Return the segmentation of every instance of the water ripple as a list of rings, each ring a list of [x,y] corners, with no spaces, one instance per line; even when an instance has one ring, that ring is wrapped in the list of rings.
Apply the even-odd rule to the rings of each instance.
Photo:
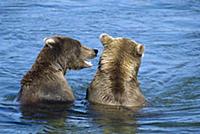
[[[166,1],[138,1],[126,0],[122,1],[106,0],[97,1],[87,0],[83,1],[77,0],[71,0],[67,1],[59,0],[46,1],[42,0],[19,1],[7,0],[0,3],[0,40],[1,42],[0,51],[0,125],[1,133],[198,133],[200,124],[199,120],[200,110],[200,64],[199,60],[200,56],[200,47],[199,43],[200,39],[200,2],[195,0],[189,1],[172,0]],[[59,34],[69,36],[77,39],[91,48],[96,48],[100,50],[98,57],[92,61],[94,65],[94,67],[78,71],[70,71],[66,77],[74,92],[76,99],[73,105],[44,105],[40,107],[29,107],[23,108],[13,99],[16,97],[20,87],[20,80],[33,63],[37,55],[43,46],[43,38],[49,36]],[[103,47],[97,38],[103,31],[117,37],[126,37],[134,39],[145,46],[145,55],[142,61],[139,73],[139,77],[141,89],[149,103],[147,107],[134,111],[124,108],[115,108],[109,107],[93,106],[85,99],[86,91],[96,71],[98,64],[98,60],[103,50]]]

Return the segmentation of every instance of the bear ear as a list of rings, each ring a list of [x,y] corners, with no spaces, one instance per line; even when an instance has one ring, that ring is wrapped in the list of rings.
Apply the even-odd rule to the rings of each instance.
[[[51,48],[53,48],[53,44],[57,43],[56,42],[53,38],[44,38],[44,41],[45,45]]]
[[[99,37],[99,38],[103,45],[105,45],[109,43],[113,40],[113,37],[111,36],[106,33],[102,33]]]
[[[139,45],[136,46],[136,50],[138,54],[138,55],[142,56],[144,52],[144,46],[139,44]]]

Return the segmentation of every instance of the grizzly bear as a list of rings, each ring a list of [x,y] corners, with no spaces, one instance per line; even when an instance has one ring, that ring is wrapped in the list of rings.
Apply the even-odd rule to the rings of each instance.
[[[95,103],[108,105],[133,107],[136,106],[145,106],[145,99],[140,89],[139,84],[137,77],[141,61],[141,58],[144,52],[144,46],[136,42],[126,38],[114,38],[107,34],[100,34],[100,40],[104,47],[103,53],[100,58],[99,65],[97,72],[87,91],[87,98],[90,102]]]
[[[90,67],[93,65],[88,60],[93,58],[97,56],[98,50],[89,48],[83,45],[77,40],[68,37],[60,36],[54,36],[45,39],[44,42],[45,45],[39,54],[31,68],[25,75],[21,81],[21,88],[18,99],[23,105],[32,104],[36,104],[40,102],[73,102],[75,98],[70,87],[67,82],[64,76],[67,70],[73,69],[75,70]]]

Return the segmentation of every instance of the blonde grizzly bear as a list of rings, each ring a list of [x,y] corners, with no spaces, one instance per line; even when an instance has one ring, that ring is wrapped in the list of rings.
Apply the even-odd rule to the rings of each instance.
[[[104,50],[101,56],[98,69],[96,74],[88,89],[87,94],[87,98],[90,102],[95,103],[108,105],[132,107],[143,106],[145,105],[145,99],[139,87],[139,83],[137,77],[141,61],[141,58],[144,52],[144,46],[136,42],[126,38],[114,38],[107,34],[103,34],[100,36],[100,40],[104,47]]]
[[[67,82],[64,76],[67,70],[76,69],[74,70],[90,67],[93,65],[87,60],[96,57],[98,50],[88,48],[84,46],[77,40],[71,38],[60,36],[53,36],[55,37],[46,38],[44,42],[46,43],[44,47],[39,54],[35,62],[32,67],[25,75],[21,81],[21,89],[19,93],[19,97],[18,100],[24,105],[34,104],[35,105],[40,102],[73,102],[75,98],[70,87]]]

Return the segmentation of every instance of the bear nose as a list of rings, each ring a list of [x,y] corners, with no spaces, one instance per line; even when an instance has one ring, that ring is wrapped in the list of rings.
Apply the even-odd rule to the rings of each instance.
[[[97,55],[98,51],[97,49],[93,49],[96,55]]]

